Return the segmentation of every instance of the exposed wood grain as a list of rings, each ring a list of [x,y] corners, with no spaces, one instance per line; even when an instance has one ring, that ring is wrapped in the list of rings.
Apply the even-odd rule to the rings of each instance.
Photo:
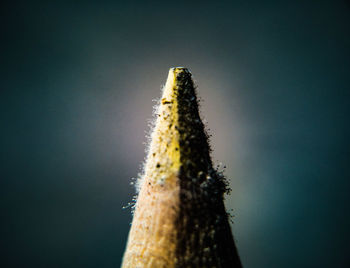
[[[152,134],[143,176],[139,181],[139,192],[135,208],[134,215],[126,249],[121,267],[241,267],[241,265],[225,209],[223,199],[224,194],[227,190],[226,179],[213,169],[207,135],[199,115],[197,99],[191,73],[185,68],[170,68],[168,77],[157,112],[158,117]]]

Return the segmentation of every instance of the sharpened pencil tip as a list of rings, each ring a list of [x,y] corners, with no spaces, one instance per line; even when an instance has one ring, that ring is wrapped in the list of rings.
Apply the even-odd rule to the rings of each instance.
[[[139,192],[135,208],[134,216],[123,261],[123,267],[241,267],[223,202],[223,196],[227,189],[226,180],[213,169],[207,135],[199,115],[197,98],[191,73],[187,68],[181,67],[170,68],[159,106],[156,112],[157,116],[156,123],[151,136],[151,141],[143,175],[139,183]]]

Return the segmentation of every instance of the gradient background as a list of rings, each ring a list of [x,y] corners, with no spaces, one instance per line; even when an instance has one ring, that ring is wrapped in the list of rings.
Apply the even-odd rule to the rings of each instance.
[[[137,176],[144,157],[145,137],[152,114],[153,99],[160,97],[160,86],[164,84],[170,67],[185,66],[191,69],[198,86],[203,116],[212,135],[213,159],[227,165],[226,174],[233,190],[225,202],[234,215],[233,231],[244,266],[249,268],[272,267],[350,267],[349,162],[350,6],[349,1],[256,1],[198,2],[164,1],[160,3],[104,1],[61,1],[45,3],[27,1],[1,5],[1,23],[1,183],[1,267],[119,267],[131,220],[130,210],[121,208],[131,200],[134,190],[130,183],[131,178]]]

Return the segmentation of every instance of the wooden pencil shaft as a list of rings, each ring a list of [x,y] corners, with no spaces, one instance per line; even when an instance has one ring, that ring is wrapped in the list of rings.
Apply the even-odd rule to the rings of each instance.
[[[163,95],[157,113],[158,117],[153,132],[143,175],[139,182],[139,192],[135,207],[134,215],[123,260],[122,267],[242,267],[233,238],[223,200],[223,196],[227,189],[226,180],[213,169],[207,135],[199,115],[197,99],[191,73],[185,68],[179,67],[170,69],[166,85],[163,90]]]

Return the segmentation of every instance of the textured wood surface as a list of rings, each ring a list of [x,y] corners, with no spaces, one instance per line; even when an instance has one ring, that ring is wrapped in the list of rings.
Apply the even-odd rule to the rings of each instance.
[[[138,184],[139,192],[135,207],[134,215],[126,249],[123,260],[122,267],[241,267],[240,261],[231,231],[223,200],[223,196],[227,189],[227,184],[225,178],[213,169],[207,135],[199,115],[197,99],[191,73],[185,68],[170,68],[168,77],[158,109],[155,127],[152,133],[143,175],[139,180]]]

